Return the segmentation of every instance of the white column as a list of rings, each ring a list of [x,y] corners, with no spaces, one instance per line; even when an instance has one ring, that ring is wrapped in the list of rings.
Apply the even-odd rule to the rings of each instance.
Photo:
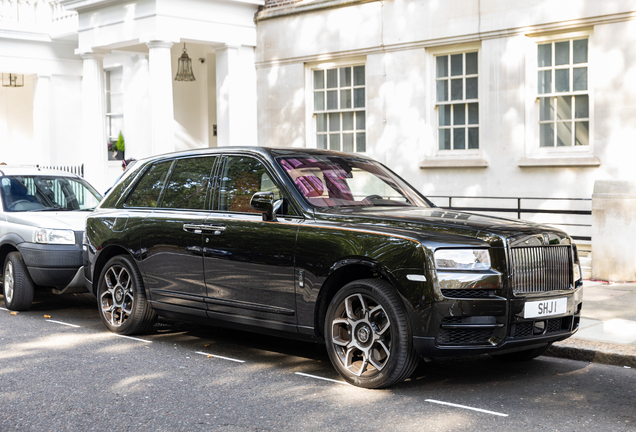
[[[240,145],[257,146],[256,101],[256,74],[254,60],[254,47],[226,46],[216,50],[216,81],[217,113],[217,146]]]
[[[174,134],[174,114],[171,57],[170,47],[174,46],[172,42],[160,41],[152,41],[146,43],[149,49],[149,72],[150,84],[149,88],[151,119],[151,149],[152,155],[162,154],[175,151]]]
[[[45,75],[38,75],[34,81],[33,98],[33,118],[34,148],[33,161],[40,165],[49,165],[52,163],[51,156],[51,123],[50,114],[51,98],[50,94],[51,90],[50,82],[52,77]]]
[[[110,186],[107,177],[107,143],[105,121],[106,110],[105,103],[105,93],[103,61],[106,54],[100,53],[84,53],[80,55],[83,59],[82,100],[82,129],[83,151],[85,170],[85,178],[102,193]]]

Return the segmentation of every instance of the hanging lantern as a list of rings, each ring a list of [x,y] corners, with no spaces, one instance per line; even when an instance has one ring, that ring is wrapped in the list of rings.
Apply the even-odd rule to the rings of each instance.
[[[9,73],[3,73],[2,76],[2,85],[5,87],[20,87],[24,86],[24,75],[21,75]]]
[[[177,74],[175,78],[176,81],[195,81],[195,79],[192,68],[192,61],[187,54],[187,50],[184,43],[183,53],[178,62],[178,70]]]

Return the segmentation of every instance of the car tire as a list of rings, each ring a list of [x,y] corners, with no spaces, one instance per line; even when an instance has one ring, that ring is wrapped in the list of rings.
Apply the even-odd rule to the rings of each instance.
[[[528,361],[540,356],[548,350],[552,343],[549,343],[545,345],[537,348],[526,350],[508,353],[500,354],[489,354],[493,357],[498,360],[510,362],[517,362]]]
[[[7,309],[14,311],[21,311],[28,310],[31,306],[33,300],[35,284],[32,280],[20,252],[12,252],[7,255],[3,268],[3,292],[5,305]]]
[[[395,289],[385,281],[377,279],[365,279],[349,283],[336,293],[329,305],[325,318],[324,332],[327,349],[331,362],[343,378],[351,384],[361,387],[374,389],[387,387],[402,381],[411,375],[419,363],[419,357],[414,348],[411,327],[404,305]]]
[[[97,290],[97,300],[99,312],[102,321],[109,330],[117,334],[130,335],[143,333],[153,326],[157,318],[156,313],[147,302],[142,279],[139,271],[133,261],[128,256],[120,255],[112,258],[107,262],[99,278]]]

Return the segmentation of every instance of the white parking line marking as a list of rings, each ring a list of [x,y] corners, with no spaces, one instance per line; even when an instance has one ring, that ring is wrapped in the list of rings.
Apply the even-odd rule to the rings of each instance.
[[[196,354],[204,355],[206,356],[223,359],[226,360],[240,363],[244,363],[246,361],[220,356],[218,355],[201,352],[196,352]]]
[[[1,307],[0,308],[1,310],[10,311],[8,309]]]
[[[481,409],[462,405],[446,402],[428,399],[425,400],[428,402],[444,405],[471,410],[485,413],[499,416],[508,417],[508,414],[505,414]]]
[[[47,319],[46,321],[63,325],[69,326],[71,327],[80,328],[81,326],[73,324],[63,322],[59,321],[51,320]]]
[[[152,341],[142,339],[129,336],[117,334],[115,333],[110,333],[113,334],[115,336],[121,337],[134,340],[141,341],[147,343],[152,343]]]
[[[351,386],[352,385],[348,383],[343,381],[335,380],[318,376],[308,374],[299,372],[295,372],[295,374],[302,376],[328,381],[332,382]]]

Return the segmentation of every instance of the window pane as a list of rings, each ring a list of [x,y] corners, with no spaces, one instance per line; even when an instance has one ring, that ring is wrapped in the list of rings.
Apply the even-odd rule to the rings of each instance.
[[[365,85],[365,66],[357,66],[353,68],[354,78],[354,85],[357,86],[361,85]]]
[[[541,94],[551,93],[552,89],[551,70],[544,71],[538,71],[538,93]]]
[[[327,88],[335,88],[338,86],[337,81],[337,69],[329,69],[331,70],[327,70]]]
[[[471,149],[478,149],[479,147],[479,132],[478,134],[479,129],[477,128],[468,128],[468,148]]]
[[[587,67],[581,68],[573,68],[573,91],[582,90],[587,90]]]
[[[327,136],[326,134],[324,135],[317,135],[317,148],[322,149],[327,149]]]
[[[440,102],[444,101],[448,101],[448,80],[441,80],[436,82],[437,86],[437,101]]]
[[[555,70],[555,92],[570,92],[569,77],[569,69],[563,69],[561,70]]]
[[[584,121],[582,122],[575,122],[575,145],[589,145],[589,121]]]
[[[361,108],[365,107],[365,89],[363,88],[357,88],[355,89],[354,90],[354,108]]]
[[[538,45],[538,67],[547,67],[552,66],[552,43]]]
[[[555,65],[563,65],[570,64],[570,59],[569,55],[570,49],[570,45],[569,41],[564,41],[566,42],[561,42],[555,43]]]
[[[322,111],[325,109],[324,92],[320,91],[322,92],[314,92],[314,110],[317,111]]]
[[[557,146],[572,146],[572,122],[557,122]]]
[[[451,81],[451,100],[462,100],[463,98],[463,80],[461,79],[454,79],[452,80]]]
[[[358,111],[355,113],[356,125],[356,129],[359,130],[364,130],[366,127],[366,122],[365,111]]]
[[[329,116],[329,131],[340,131],[340,113],[330,113]]]
[[[573,41],[573,64],[585,63],[589,62],[588,61],[588,42],[587,38],[582,40],[577,40]]]
[[[456,125],[464,125],[465,123],[465,104],[459,104],[457,105],[453,105],[453,111],[454,119],[453,124]]]
[[[540,121],[554,121],[554,97],[544,97],[540,99]]]
[[[354,139],[354,134],[352,133],[346,133],[348,134],[343,134],[343,151],[346,152],[352,152],[354,151],[354,147],[353,143]]]
[[[353,121],[354,113],[352,112],[346,112],[342,113],[342,129],[346,131],[353,130]]]
[[[344,67],[346,68],[341,68],[339,69],[340,73],[340,87],[347,87],[351,86],[351,67]]]
[[[338,96],[337,98],[338,92],[336,91],[327,91],[327,110],[333,110],[338,109]]]
[[[474,53],[467,53],[466,56],[466,73],[467,75],[476,74],[478,73],[478,57],[477,52],[472,52]]]
[[[454,76],[463,75],[463,54],[454,54],[456,55],[451,55],[451,76]]]
[[[439,129],[439,149],[442,150],[450,150],[450,136],[451,130],[449,129]]]
[[[340,134],[330,134],[329,137],[329,149],[332,150],[340,151]]]
[[[449,126],[451,123],[451,106],[449,105],[442,105],[438,107],[439,113],[439,126]]]
[[[216,157],[198,157],[178,160],[177,164],[171,178],[161,205],[162,208],[188,209],[204,210],[205,206],[205,202],[209,184],[212,168]]]
[[[468,104],[468,124],[478,124],[479,122],[479,113],[478,104],[476,103],[470,103],[472,104]]]
[[[561,120],[572,119],[572,100],[571,96],[557,96],[557,120]]]
[[[317,132],[326,132],[327,130],[327,114],[317,114]]]
[[[159,196],[163,188],[172,161],[167,161],[155,164],[145,173],[143,178],[139,182],[127,203],[127,207],[156,207]]]
[[[324,89],[324,71],[322,70],[314,70],[314,89]]]
[[[454,128],[453,131],[453,148],[456,149],[465,149],[466,145],[465,140],[465,133],[466,129],[464,128]]]
[[[447,77],[448,75],[448,56],[439,56],[437,57],[436,58],[436,62],[437,78]]]
[[[359,152],[366,152],[366,137],[365,133],[357,133],[356,136],[356,151]]]
[[[466,99],[477,99],[478,97],[478,78],[467,78],[466,81]]]
[[[345,90],[340,90],[340,108],[343,109],[350,109],[351,107],[351,92],[350,88]]]
[[[547,124],[540,124],[540,147],[554,147],[554,123]]]
[[[589,118],[589,99],[588,95],[581,95],[579,96],[575,96],[575,118]]]

